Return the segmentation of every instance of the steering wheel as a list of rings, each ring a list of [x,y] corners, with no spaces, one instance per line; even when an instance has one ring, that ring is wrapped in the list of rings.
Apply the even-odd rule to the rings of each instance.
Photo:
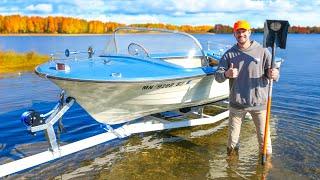
[[[136,43],[133,43],[133,42],[129,44],[128,47],[128,52],[130,55],[142,57],[150,57],[149,54],[146,49],[142,46]]]

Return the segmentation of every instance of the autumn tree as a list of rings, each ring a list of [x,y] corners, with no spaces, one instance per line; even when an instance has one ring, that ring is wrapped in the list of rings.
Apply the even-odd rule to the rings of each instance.
[[[180,26],[179,30],[185,32],[189,32],[190,33],[194,32],[194,28],[190,25],[183,25],[181,26]]]
[[[55,17],[50,16],[46,17],[32,16],[30,17],[26,16],[14,15],[4,16],[0,15],[0,33],[64,33],[68,34],[89,33],[110,33],[119,27],[126,25],[114,22],[108,22],[104,23],[100,21],[87,21],[83,19],[79,19],[70,17],[63,17],[59,16]],[[143,24],[132,24],[128,26],[135,27],[156,28],[173,30],[177,30],[190,33],[205,33],[209,32],[214,33],[232,33],[234,29],[230,26],[226,25],[218,24],[214,26],[204,25],[199,26],[183,25],[179,26],[170,24],[156,23],[147,23]],[[293,26],[289,28],[289,33],[320,33],[320,27],[316,26],[311,27]],[[255,32],[263,32],[263,28],[253,28],[252,31]]]
[[[166,29],[171,30],[178,30],[178,26],[170,24],[166,24],[165,27]]]
[[[90,20],[89,25],[88,33],[103,33],[105,32],[105,28],[104,24],[100,21],[91,21]]]
[[[58,33],[58,19],[51,16],[50,16],[47,18],[48,20],[46,32],[51,33]]]
[[[17,33],[19,32],[20,24],[19,26],[20,22],[20,16],[18,15],[13,15],[9,16],[5,16],[3,22],[3,32],[6,33]]]
[[[4,25],[3,27],[4,16],[0,15],[0,32],[3,32],[3,29]]]

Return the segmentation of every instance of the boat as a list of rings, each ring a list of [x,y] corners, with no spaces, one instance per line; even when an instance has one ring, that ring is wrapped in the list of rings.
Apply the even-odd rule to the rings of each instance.
[[[123,27],[115,30],[104,52],[100,56],[93,55],[94,51],[89,48],[88,51],[89,57],[81,58],[71,58],[55,59],[36,67],[35,72],[40,76],[48,79],[64,90],[67,94],[75,99],[77,103],[81,106],[98,122],[111,125],[125,123],[151,114],[201,105],[222,100],[228,98],[228,81],[221,83],[217,83],[214,74],[217,68],[219,57],[204,50],[196,38],[189,34],[181,32],[159,29],[138,28],[130,27]],[[68,58],[73,52],[66,50],[65,54]]]
[[[193,36],[186,33],[167,30],[125,27],[117,29],[114,33],[104,52],[97,56],[91,47],[85,52],[65,50],[65,57],[57,58],[53,56],[52,60],[36,67],[35,72],[40,76],[48,79],[57,85],[62,89],[59,100],[54,108],[45,114],[32,110],[28,110],[21,115],[21,121],[26,126],[28,134],[35,135],[38,131],[43,131],[49,146],[48,150],[0,165],[0,177],[4,177],[27,169],[42,164],[115,139],[122,139],[140,133],[195,126],[215,123],[227,118],[229,111],[223,106],[220,113],[213,116],[204,113],[204,105],[211,105],[215,107],[220,103],[225,103],[224,99],[228,98],[228,82],[218,84],[215,80],[215,73],[221,52],[203,50],[202,46]],[[61,144],[57,136],[63,131],[63,116],[75,102],[84,108],[96,121],[100,122],[102,127],[105,131],[99,134],[67,144]],[[83,53],[89,54],[85,57],[78,57]],[[56,125],[58,129],[54,130]]]

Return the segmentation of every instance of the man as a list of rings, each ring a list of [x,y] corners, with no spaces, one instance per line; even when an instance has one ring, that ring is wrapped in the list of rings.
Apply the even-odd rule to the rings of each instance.
[[[278,81],[279,73],[278,69],[271,69],[271,55],[268,49],[262,47],[258,42],[250,40],[251,31],[250,28],[250,24],[244,20],[239,20],[234,25],[234,36],[238,42],[224,54],[219,64],[216,74],[216,80],[219,82],[223,82],[227,79],[229,79],[229,87],[230,91],[229,100],[229,121],[228,142],[227,147],[228,155],[238,153],[239,145],[239,139],[241,124],[247,112],[251,114],[253,120],[255,125],[258,139],[260,154],[263,150],[264,132],[265,128],[266,112],[266,108],[268,92],[268,85],[270,77],[271,78]],[[272,153],[270,133],[268,133],[267,155]]]

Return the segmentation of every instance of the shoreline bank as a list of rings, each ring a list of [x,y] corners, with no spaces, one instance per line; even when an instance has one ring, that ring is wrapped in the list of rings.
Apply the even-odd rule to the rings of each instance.
[[[0,51],[0,73],[17,72],[23,70],[30,70],[37,66],[38,65],[43,63],[49,60],[51,58],[47,55],[45,55],[37,53],[32,51],[25,53],[19,53],[12,51]]]

